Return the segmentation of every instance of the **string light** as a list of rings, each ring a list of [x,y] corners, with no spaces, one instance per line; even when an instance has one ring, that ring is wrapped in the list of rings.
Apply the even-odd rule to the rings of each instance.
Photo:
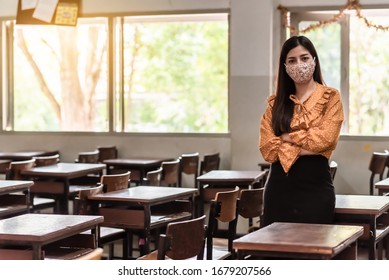
[[[361,6],[358,0],[348,0],[346,5],[341,9],[338,14],[334,15],[331,19],[325,20],[320,21],[312,24],[305,28],[301,30],[297,30],[294,26],[291,26],[290,21],[290,14],[289,10],[285,7],[279,4],[278,8],[281,12],[282,18],[282,22],[283,26],[289,29],[292,34],[301,33],[303,34],[311,31],[339,21],[345,16],[347,11],[355,10],[356,16],[364,22],[367,27],[371,28],[375,28],[376,30],[387,31],[389,30],[389,26],[379,25],[380,24],[375,24],[370,21],[364,16],[361,13]]]

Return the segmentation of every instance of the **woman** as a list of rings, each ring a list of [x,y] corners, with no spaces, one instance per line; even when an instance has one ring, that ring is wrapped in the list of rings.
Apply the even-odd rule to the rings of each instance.
[[[266,185],[264,197],[264,209],[263,226],[276,222],[332,223],[333,219],[335,203],[335,194],[330,173],[329,159],[337,144],[343,119],[343,109],[339,92],[335,89],[325,86],[322,77],[318,55],[311,41],[303,36],[295,36],[288,39],[283,45],[279,61],[279,67],[276,94],[269,97],[267,109],[262,117],[260,127],[260,150],[264,159],[271,163],[270,173]]]

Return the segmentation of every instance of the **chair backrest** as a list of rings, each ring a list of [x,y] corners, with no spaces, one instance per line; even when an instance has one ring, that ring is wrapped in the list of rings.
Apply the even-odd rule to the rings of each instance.
[[[57,164],[60,161],[59,154],[55,154],[55,155],[46,156],[42,156],[34,157],[35,161],[35,166],[39,167],[40,166],[45,166]]]
[[[228,252],[232,253],[232,242],[234,239],[236,234],[237,216],[237,202],[239,194],[239,187],[237,187],[233,190],[229,191],[225,191],[216,193],[214,200],[211,200],[208,223],[207,234],[207,258],[208,260],[212,259],[213,243],[213,237],[215,237],[218,222],[228,223]]]
[[[33,168],[35,165],[35,160],[33,157],[32,159],[24,161],[21,161],[11,162],[8,169],[6,171],[6,180],[21,180],[25,179],[20,173],[22,170],[29,169]]]
[[[202,175],[210,171],[214,170],[218,170],[220,166],[220,153],[213,153],[215,154],[210,154],[204,155],[203,159],[200,164],[200,175]]]
[[[238,201],[237,208],[237,213],[244,218],[249,219],[249,231],[252,231],[253,224],[252,219],[255,218],[259,218],[259,223],[263,212],[263,196],[264,188],[260,188],[256,189],[241,189],[240,194]],[[258,229],[260,226],[258,224]]]
[[[216,193],[215,199],[214,200],[216,204],[214,204],[218,207],[219,207],[216,213],[215,218],[219,220],[221,222],[230,222],[236,218],[237,201],[239,194],[239,187],[236,187],[234,190],[221,192]]]
[[[183,186],[183,174],[188,175],[193,175],[194,179],[194,184],[190,187],[197,187],[197,180],[199,169],[199,154],[197,151],[196,153],[188,154],[182,154],[179,159],[180,159],[179,183],[179,186]]]
[[[371,172],[370,180],[369,184],[370,190],[370,195],[374,195],[374,186],[375,176],[378,175],[380,180],[384,179],[383,178],[383,174],[386,166],[386,162],[388,157],[388,153],[386,152],[383,153],[379,152],[373,152],[372,156],[371,157],[369,165],[369,169]]]
[[[104,252],[103,248],[97,247],[99,248],[96,248],[92,251],[86,254],[72,260],[101,260],[102,258],[103,252]]]
[[[105,160],[110,159],[114,159],[118,157],[118,150],[116,146],[101,146],[103,147],[98,147],[97,149],[99,152],[99,156],[98,161],[102,163]]]
[[[180,161],[179,159],[175,159],[177,160],[163,162],[161,163],[162,171],[161,185],[166,186],[177,186],[179,182]]]
[[[98,194],[103,192],[103,185],[100,183],[98,183],[97,186],[83,189],[79,190],[74,200],[74,214],[77,215],[87,215],[91,214],[90,204],[88,201],[88,196]]]
[[[161,182],[162,172],[162,167],[159,168],[155,170],[149,171],[146,173],[146,177],[144,180],[145,184],[149,185],[150,186],[160,186]]]
[[[104,192],[109,192],[128,188],[130,183],[130,176],[131,172],[127,170],[127,172],[120,174],[101,175],[101,184],[104,186],[103,189]]]
[[[329,164],[331,177],[333,181],[334,181],[338,166],[337,162],[333,160],[331,160]]]
[[[170,259],[179,260],[187,259],[195,257],[199,260],[203,260],[206,234],[205,215],[201,216],[201,217],[189,220],[169,223],[166,229],[166,233],[160,235],[158,246],[158,259],[163,260],[167,255]]]
[[[97,150],[89,152],[80,152],[78,155],[77,163],[98,163],[99,161],[99,151]]]

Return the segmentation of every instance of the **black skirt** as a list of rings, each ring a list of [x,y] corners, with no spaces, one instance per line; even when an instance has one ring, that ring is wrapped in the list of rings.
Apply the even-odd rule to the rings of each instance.
[[[329,224],[333,223],[335,203],[335,194],[329,169],[328,159],[321,155],[313,156],[303,156],[298,158],[291,168],[288,173],[285,173],[279,161],[271,164],[270,172],[265,187],[264,200],[263,227],[274,222],[291,222]]]

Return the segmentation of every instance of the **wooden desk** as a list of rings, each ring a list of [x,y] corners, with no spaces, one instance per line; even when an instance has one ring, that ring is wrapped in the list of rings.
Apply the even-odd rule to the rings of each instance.
[[[389,197],[383,196],[357,195],[336,195],[335,218],[336,223],[343,224],[349,224],[366,225],[365,235],[368,239],[369,249],[369,259],[376,259],[377,250],[376,249],[376,244],[389,233],[389,226],[387,222],[380,224],[379,220],[385,218],[389,209]]]
[[[190,188],[157,187],[153,186],[140,186],[127,189],[95,195],[88,197],[94,205],[94,212],[104,216],[104,221],[103,226],[118,228],[122,228],[129,231],[136,230],[141,232],[145,240],[144,250],[141,254],[149,253],[150,237],[150,230],[165,226],[170,222],[185,220],[193,217],[193,204],[194,198],[198,193],[197,189]],[[105,206],[99,208],[100,203]]]
[[[0,180],[0,219],[22,214],[29,212],[30,203],[29,194],[29,188],[33,185],[33,181],[28,181],[6,180]],[[21,193],[17,194],[14,193]]]
[[[203,206],[204,198],[203,191],[205,185],[209,185],[216,188],[221,187],[230,187],[232,188],[236,186],[242,187],[246,187],[250,188],[253,184],[259,182],[267,173],[267,171],[261,171],[257,170],[253,171],[249,171],[229,170],[213,170],[196,178],[199,183],[199,216],[203,215],[204,211]]]
[[[378,189],[379,196],[380,195],[384,195],[385,193],[389,193],[389,178],[387,178],[385,179],[380,181],[376,183],[375,184],[375,188]]]
[[[21,174],[27,178],[36,178],[40,180],[44,180],[51,179],[63,182],[64,183],[63,192],[60,196],[60,212],[64,214],[68,214],[68,203],[70,179],[79,178],[87,175],[93,173],[97,173],[101,172],[106,168],[105,164],[74,163],[61,163],[53,165],[37,167],[30,169],[21,171]]]
[[[8,160],[19,161],[28,160],[34,157],[41,156],[48,156],[52,155],[57,154],[60,152],[58,151],[46,151],[38,150],[36,151],[27,151],[7,152],[0,152],[0,159],[4,159]]]
[[[138,184],[142,184],[143,179],[148,171],[156,170],[160,167],[162,162],[167,161],[172,161],[172,158],[146,158],[138,157],[140,158],[134,157],[136,158],[121,158],[104,160],[103,163],[107,164],[107,174],[111,174],[115,173],[115,171],[119,170],[132,171],[130,176],[131,182]]]
[[[252,255],[264,257],[290,258],[305,259],[331,259],[336,258],[356,259],[357,254],[357,240],[363,233],[363,227],[359,226],[329,225],[291,223],[273,223],[273,224],[255,231],[233,241],[233,248],[237,250],[238,256],[241,259],[248,255]]]
[[[104,221],[102,216],[68,215],[44,214],[26,214],[17,216],[2,220],[0,220],[0,245],[19,246],[26,246],[32,248],[33,259],[43,259],[42,246],[80,233],[87,230],[94,230],[96,233],[95,239],[97,245],[98,235],[97,226]]]

